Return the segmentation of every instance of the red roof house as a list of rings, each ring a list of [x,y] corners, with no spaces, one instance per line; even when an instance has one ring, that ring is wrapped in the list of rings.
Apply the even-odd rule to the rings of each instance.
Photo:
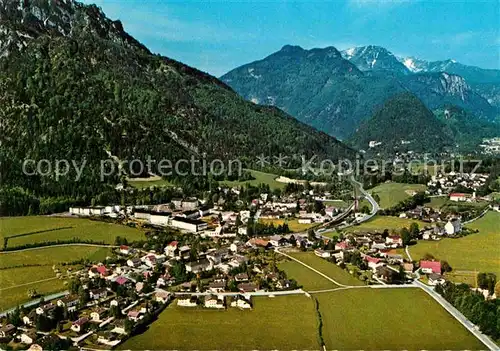
[[[420,261],[420,268],[422,272],[427,274],[434,273],[441,274],[441,265],[440,261]]]

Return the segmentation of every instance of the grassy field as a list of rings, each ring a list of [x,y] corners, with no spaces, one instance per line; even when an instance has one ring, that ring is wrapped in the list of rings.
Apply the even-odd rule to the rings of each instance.
[[[129,350],[166,350],[266,350],[319,349],[317,338],[317,321],[313,301],[305,296],[281,296],[276,298],[261,297],[253,299],[254,307],[252,311],[242,311],[234,308],[230,308],[224,311],[217,311],[198,308],[194,309],[178,307],[174,305],[169,306],[150,327],[146,332],[128,340],[118,348]]]
[[[24,251],[13,251],[0,253],[0,268],[19,266],[25,264],[51,265],[59,263],[76,261],[82,259],[88,259],[89,261],[96,262],[104,260],[110,253],[110,249],[105,247],[97,247],[73,245],[72,246],[52,247],[45,247]]]
[[[40,295],[46,295],[64,290],[64,281],[59,279],[54,279],[48,281],[17,287],[9,287],[9,288],[0,290],[0,311],[10,308],[14,307],[17,305],[30,301],[31,299],[28,295],[28,290],[34,288]]]
[[[364,285],[360,280],[352,276],[347,272],[334,264],[323,259],[317,256],[312,252],[293,252],[295,253],[288,253],[293,257],[310,266],[331,278],[335,280],[341,284],[358,286],[359,285]],[[310,270],[311,273],[321,278],[321,276]]]
[[[290,220],[286,220],[290,230],[293,232],[301,232],[305,231],[310,228],[315,226],[318,225],[317,223],[305,224],[298,223],[298,219],[292,219]],[[282,225],[285,221],[285,219],[259,219],[260,222],[266,224],[274,224],[274,226]]]
[[[138,180],[130,179],[128,180],[128,184],[134,187],[139,189],[148,188],[152,186],[159,187],[172,186],[174,185],[167,180],[156,177],[154,177],[150,179],[142,179]]]
[[[77,246],[66,246],[62,247],[46,247],[38,249],[25,251],[16,251],[0,253],[0,310],[12,307],[18,304],[31,300],[27,294],[30,289],[34,289],[41,294],[48,294],[63,290],[63,280],[55,279],[44,281],[43,280],[57,277],[52,269],[52,265],[68,262],[72,262],[81,259],[87,259],[92,262],[96,262],[103,261],[110,253],[110,249],[106,248]],[[18,267],[24,264],[37,264],[41,266]]]
[[[404,200],[412,196],[407,192],[414,191],[422,191],[426,189],[426,186],[421,184],[411,184],[395,183],[391,182],[381,184],[369,190],[372,195],[377,194],[380,198],[379,204],[381,208],[387,208],[391,207]]]
[[[439,197],[432,197],[430,202],[425,205],[435,209],[448,210],[446,211],[453,210],[457,210],[461,208],[467,208],[471,209],[484,208],[490,204],[486,201],[468,202],[457,202],[449,200],[448,196],[441,196]]]
[[[295,279],[298,283],[305,290],[310,291],[323,290],[336,288],[339,286],[325,278],[299,263],[292,260],[285,260],[287,261],[282,261],[278,264],[278,268],[286,272],[287,278],[291,279]]]
[[[351,233],[367,231],[383,231],[384,229],[398,231],[404,227],[409,227],[413,221],[419,224],[420,228],[422,228],[428,224],[424,222],[416,220],[406,219],[397,217],[387,216],[375,216],[370,220],[359,225],[350,227],[346,229],[346,232],[351,232]]]
[[[69,240],[76,237],[86,240],[101,241],[109,244],[113,244],[116,236],[124,237],[131,241],[144,238],[143,232],[138,229],[116,224],[100,222],[87,219],[50,217],[40,216],[30,216],[28,217],[8,217],[0,218],[0,241],[8,236],[8,247],[14,247],[26,244],[49,241],[64,240]]]
[[[248,185],[257,186],[262,183],[268,184],[271,189],[280,188],[278,189],[282,189],[287,185],[284,183],[278,182],[275,180],[278,176],[274,174],[266,173],[254,170],[248,170],[252,175],[255,179],[247,181],[223,181],[219,183],[230,187],[237,186]]]
[[[484,345],[478,340],[431,298],[424,292],[418,289],[351,289],[315,295],[318,299],[323,322],[323,334],[327,349],[348,350],[446,350],[485,349]]]
[[[461,271],[468,271],[491,272],[500,277],[500,213],[490,211],[482,218],[468,225],[469,228],[479,230],[479,233],[469,235],[465,237],[454,239],[447,238],[439,241],[420,241],[415,245],[410,247],[410,253],[414,260],[418,260],[427,253],[431,253],[437,258],[443,260],[447,260],[454,270]]]

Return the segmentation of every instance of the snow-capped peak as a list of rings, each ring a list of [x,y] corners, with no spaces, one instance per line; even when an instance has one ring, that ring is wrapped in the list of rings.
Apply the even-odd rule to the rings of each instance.
[[[413,58],[410,57],[402,59],[402,63],[412,72],[418,72],[422,70],[421,68],[417,67]]]
[[[352,58],[356,50],[356,49],[354,46],[353,48],[349,48],[343,51],[343,52],[345,55],[344,54],[344,58],[348,59]]]

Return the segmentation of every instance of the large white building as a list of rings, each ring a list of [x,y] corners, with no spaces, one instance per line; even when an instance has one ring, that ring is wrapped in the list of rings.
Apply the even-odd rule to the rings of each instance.
[[[205,229],[208,227],[208,223],[204,222],[200,220],[193,219],[180,217],[173,217],[170,223],[171,227],[172,226],[179,229],[183,229],[192,232],[197,232]]]

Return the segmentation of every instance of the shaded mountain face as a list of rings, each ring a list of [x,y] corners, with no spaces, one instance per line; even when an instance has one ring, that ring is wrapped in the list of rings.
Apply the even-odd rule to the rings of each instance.
[[[357,147],[366,150],[372,149],[377,152],[388,152],[412,150],[421,152],[442,151],[445,147],[453,145],[453,137],[444,133],[444,124],[438,120],[428,108],[415,95],[408,93],[403,93],[395,96],[386,101],[382,107],[370,118],[361,124],[349,141]]]
[[[356,47],[341,51],[343,57],[353,63],[362,71],[386,71],[398,74],[409,74],[410,70],[402,63],[390,52],[384,48],[377,46],[371,46]]]
[[[497,111],[460,76],[444,73],[424,72],[416,74],[409,69],[390,52],[380,47],[371,46],[349,49],[340,53],[334,48],[305,50],[299,47],[285,46],[279,51],[261,60],[250,63],[235,69],[222,76],[222,80],[247,99],[257,103],[273,105],[282,108],[302,121],[339,138],[345,138],[354,132],[361,122],[372,116],[375,111],[380,108],[387,99],[401,92],[410,91],[423,101],[427,107],[433,109],[448,105],[456,105],[486,119],[496,118]]]
[[[473,66],[466,65],[459,63],[454,60],[434,61],[426,61],[410,57],[400,58],[401,62],[412,72],[445,72],[463,77],[475,92],[487,100],[488,103],[498,108],[500,107],[500,70],[494,69],[485,69]]]
[[[498,123],[494,123],[481,119],[476,118],[466,111],[456,106],[446,106],[443,108],[432,111],[437,118],[444,126],[443,131],[459,145],[462,150],[469,151],[475,151],[484,138],[491,138],[500,135],[500,126]]]
[[[287,46],[262,60],[250,63],[237,68],[222,76],[221,80],[228,84],[245,98],[256,103],[267,104],[276,106],[295,116],[302,121],[326,132],[341,138],[345,137],[354,130],[361,120],[372,113],[377,105],[382,104],[384,100],[393,93],[403,91],[403,87],[382,77],[366,75],[351,62],[343,58],[341,53],[333,47],[322,49],[306,50],[296,46]]]
[[[273,107],[259,106],[245,100],[216,78],[168,58],[152,54],[141,44],[124,32],[121,23],[107,19],[97,7],[84,5],[71,1],[26,1],[1,4],[1,39],[2,57],[0,61],[0,116],[3,131],[0,152],[2,181],[4,185],[19,186],[54,195],[95,191],[107,183],[116,184],[117,175],[107,177],[103,185],[99,178],[100,161],[112,157],[120,160],[145,159],[149,156],[155,160],[167,159],[173,162],[181,158],[204,155],[209,160],[216,158],[225,160],[241,157],[252,162],[259,154],[295,154],[325,158],[354,157],[354,151],[326,134],[320,132]],[[75,173],[70,173],[61,180],[53,177],[26,177],[21,174],[21,164],[26,158],[53,161],[57,159],[86,160],[86,166],[79,182],[74,183]]]

